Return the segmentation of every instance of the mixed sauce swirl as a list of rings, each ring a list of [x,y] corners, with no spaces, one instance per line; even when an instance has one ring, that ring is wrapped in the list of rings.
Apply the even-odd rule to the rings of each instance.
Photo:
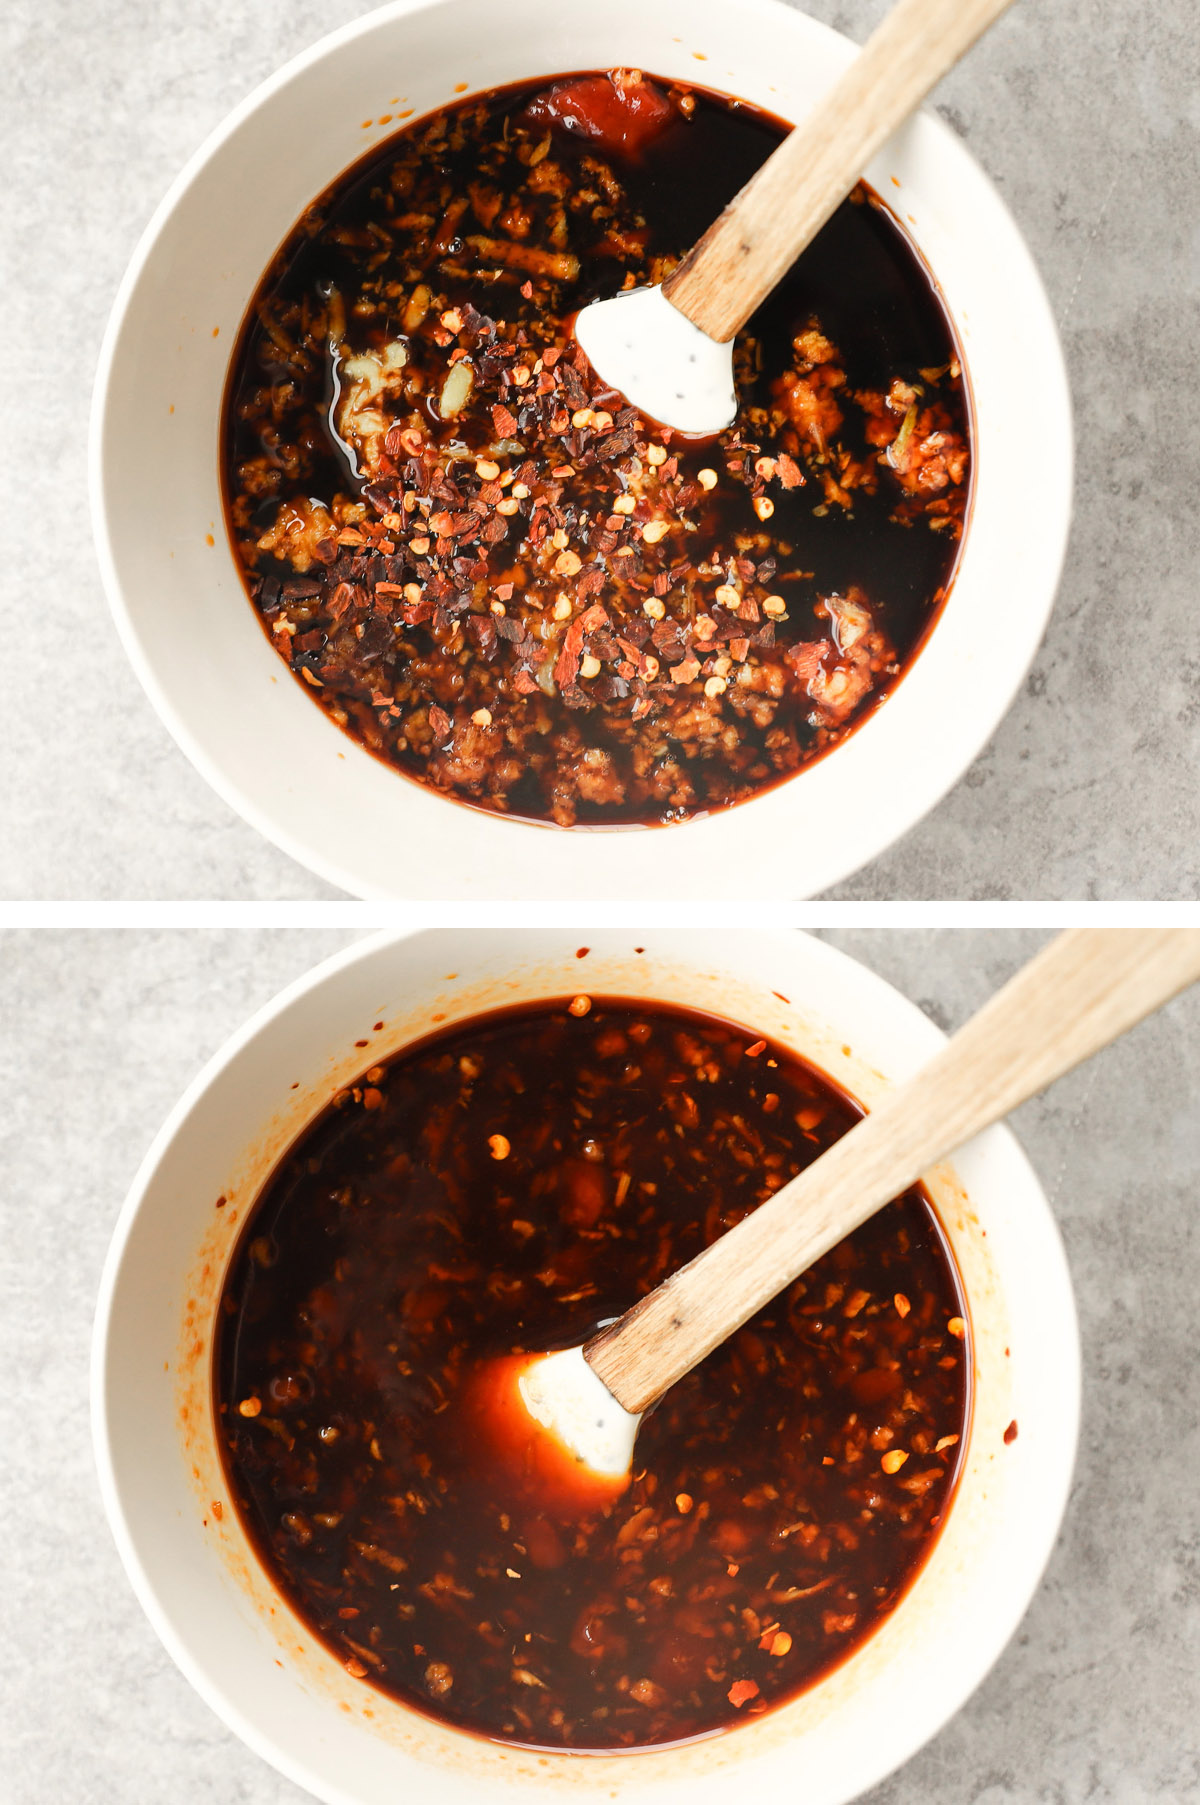
[[[965,1306],[947,1245],[925,1193],[911,1189],[840,1244],[675,1386],[642,1422],[629,1487],[589,1502],[545,1489],[510,1457],[484,1403],[491,1364],[517,1354],[579,1344],[756,1208],[854,1124],[857,1106],[795,1055],[739,1026],[676,1008],[585,995],[462,1022],[376,1066],[340,1093],[284,1157],[250,1216],[223,1286],[214,1374],[217,1417],[231,1497],[274,1585],[355,1678],[460,1728],[507,1743],[561,1750],[630,1750],[708,1736],[793,1698],[854,1652],[894,1607],[923,1565],[951,1499],[966,1429],[970,1358]]]

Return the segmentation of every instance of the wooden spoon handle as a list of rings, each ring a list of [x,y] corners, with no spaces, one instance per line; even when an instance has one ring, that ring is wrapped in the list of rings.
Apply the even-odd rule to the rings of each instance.
[[[715,341],[729,341],[768,294],[853,187],[874,154],[981,35],[1006,9],[1012,0],[899,0],[847,71],[752,178],[661,286],[672,304]]]
[[[889,1096],[805,1171],[589,1343],[584,1356],[626,1410],[641,1412],[782,1289],[934,1163],[1101,1049],[1200,977],[1200,929],[1117,930],[1073,930],[1059,936],[992,998],[914,1078]]]

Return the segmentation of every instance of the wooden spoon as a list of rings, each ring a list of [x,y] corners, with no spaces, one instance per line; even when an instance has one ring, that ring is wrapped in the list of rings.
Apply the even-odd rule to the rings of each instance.
[[[917,1075],[887,1097],[802,1173],[584,1346],[530,1359],[516,1374],[517,1391],[528,1415],[601,1484],[623,1484],[642,1414],[677,1381],[804,1271],[939,1160],[1104,1047],[1200,978],[1200,929],[1081,930],[1061,934],[986,1004]]]
[[[731,424],[737,410],[732,371],[732,339],[852,189],[870,159],[988,27],[1005,11],[1012,0],[899,0],[843,76],[767,160],[661,286],[629,291],[582,308],[576,320],[576,337],[600,377],[653,419],[688,434],[711,435]]]

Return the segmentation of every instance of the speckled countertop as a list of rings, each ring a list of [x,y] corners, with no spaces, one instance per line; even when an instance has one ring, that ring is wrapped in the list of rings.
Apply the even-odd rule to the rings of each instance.
[[[347,932],[52,932],[0,935],[0,1085],[7,1105],[0,1126],[0,1360],[10,1378],[0,1393],[0,1586],[7,1645],[0,1671],[0,1801],[14,1805],[301,1805],[305,1795],[249,1752],[204,1706],[163,1652],[128,1587],[103,1517],[91,1460],[87,1400],[88,1342],[101,1262],[121,1199],[152,1136],[183,1087],[226,1036],[280,987],[353,938]],[[1200,1185],[1200,991],[1182,999],[1017,1116],[1015,1126],[1043,1181],[1066,1241],[1078,1296],[1084,1352],[1084,1409],[1079,1461],[1067,1519],[1046,1577],[1016,1637],[969,1704],[919,1756],[869,1796],[868,1805],[1190,1805],[1200,1799],[1200,1366],[1195,1357]],[[882,972],[947,1028],[961,1023],[1046,937],[1035,932],[836,932],[826,937]]]
[[[1023,692],[990,746],[931,817],[838,892],[856,898],[1194,898],[1200,891],[1200,661],[1194,627],[1200,528],[1194,485],[1200,434],[1191,397],[1200,329],[1200,246],[1193,200],[1200,174],[1200,71],[1192,0],[1022,0],[938,93],[939,108],[993,177],[1027,235],[1044,275],[1072,367],[1079,445],[1078,510],[1068,569],[1050,631]],[[0,373],[13,424],[0,438],[0,580],[6,587],[5,707],[0,712],[0,762],[10,773],[0,865],[0,897],[303,898],[333,892],[263,840],[208,789],[162,728],[123,658],[101,596],[86,511],[86,393],[112,295],[142,227],[179,166],[227,111],[289,55],[368,9],[360,0],[252,0],[252,4],[133,0],[8,0],[0,16],[0,142],[6,179],[0,205],[9,270]],[[813,14],[861,39],[884,11],[883,0],[808,0]]]

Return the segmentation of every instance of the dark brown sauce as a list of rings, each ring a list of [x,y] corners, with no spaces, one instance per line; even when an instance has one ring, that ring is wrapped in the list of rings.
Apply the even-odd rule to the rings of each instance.
[[[480,1420],[481,1377],[496,1356],[580,1343],[737,1222],[853,1125],[858,1108],[801,1059],[737,1026],[679,1009],[598,997],[501,1012],[446,1028],[343,1091],[285,1156],[252,1212],[224,1283],[213,1372],[228,1486],[267,1573],[302,1618],[354,1674],[418,1709],[490,1738],[537,1747],[617,1751],[702,1737],[795,1696],[852,1653],[901,1598],[926,1558],[952,1495],[970,1401],[966,1314],[948,1249],[925,1193],[913,1188],[841,1244],[669,1392],[641,1426],[631,1487],[599,1508],[553,1502],[507,1460],[497,1423]]]
[[[589,375],[534,407],[536,384],[506,388],[514,356],[529,365],[541,348],[571,347],[566,322],[586,301],[662,275],[776,146],[785,126],[749,105],[676,85],[648,143],[613,122],[589,93],[605,76],[502,90],[408,127],[348,172],[316,201],[275,259],[242,327],[226,399],[222,459],[231,532],[265,628],[316,701],[374,754],[455,799],[517,816],[579,826],[667,823],[744,801],[837,745],[888,693],[927,635],[950,585],[966,501],[967,404],[952,330],[930,276],[888,209],[865,187],[840,208],[739,338],[739,423],[717,442],[696,443],[635,424],[633,450],[603,451],[619,435],[570,425],[580,399],[621,411]],[[416,423],[427,447],[453,443],[525,478],[520,512],[498,521],[470,458],[434,468],[391,439],[364,462],[334,430],[333,294],[345,356],[404,341],[414,392],[394,417]],[[486,531],[463,542],[447,534],[414,553],[405,490],[429,517],[464,522],[478,502]],[[463,413],[447,426],[437,408],[454,341],[479,379]],[[776,389],[793,368],[816,394],[815,425],[796,425]],[[522,165],[544,132],[570,195],[532,192],[540,167]],[[489,223],[454,210],[482,180],[507,201]],[[328,511],[367,502],[366,542],[342,543]],[[563,578],[539,560],[556,528],[583,568]],[[846,599],[866,611],[871,630],[850,650],[836,612]],[[574,274],[539,273],[499,261],[531,251],[578,265]],[[759,455],[792,455],[795,484],[757,474]],[[643,473],[656,440],[670,457],[670,482]],[[436,309],[408,331],[408,305],[427,287]],[[818,363],[811,367],[792,342],[815,324]],[[635,520],[608,513],[624,490],[640,496]],[[497,439],[496,408],[503,401],[520,436]],[[827,444],[821,418],[831,397],[844,417]],[[640,528],[663,517],[673,531],[652,546]],[[734,607],[712,600],[736,563]],[[546,89],[585,96],[587,106],[547,103]],[[565,592],[574,615],[555,627],[548,614]],[[298,510],[294,538],[280,532],[281,504]],[[439,320],[458,313],[465,325],[436,343]],[[959,447],[951,482],[937,441]],[[561,402],[566,426],[551,433],[546,419]],[[591,105],[601,136],[579,129]],[[703,469],[721,478],[710,491],[696,481]],[[717,630],[699,638],[700,614]],[[661,599],[663,619],[642,613]]]

